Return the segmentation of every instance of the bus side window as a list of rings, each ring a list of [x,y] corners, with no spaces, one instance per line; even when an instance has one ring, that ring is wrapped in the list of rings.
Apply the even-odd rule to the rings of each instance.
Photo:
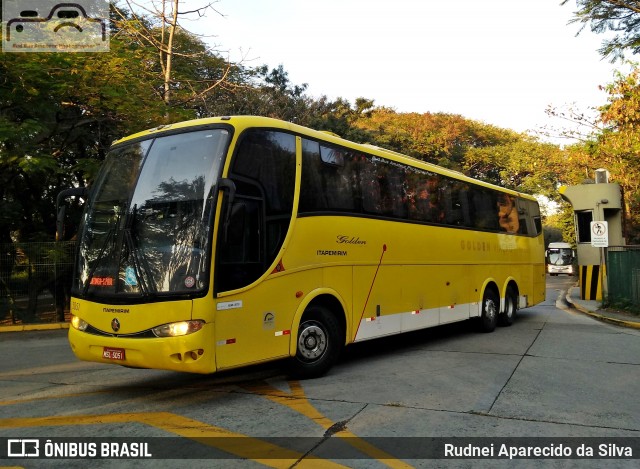
[[[362,206],[365,213],[370,214],[382,214],[382,201],[381,190],[378,178],[378,169],[376,164],[368,158],[364,162],[364,164],[360,173],[360,182],[362,198]]]
[[[382,214],[388,216],[395,218],[403,219],[407,217],[406,199],[404,196],[404,190],[405,172],[402,168],[394,166],[383,168],[379,166],[378,176],[379,186],[380,184]]]
[[[452,193],[455,195],[454,200],[457,200],[456,205],[460,204],[459,205],[460,215],[459,225],[467,227],[473,227],[472,216],[470,207],[469,194],[469,188],[467,184],[459,182],[454,182]]]
[[[516,206],[515,197],[505,193],[499,193],[497,197],[497,203],[498,215],[500,230],[509,233],[518,233],[520,228],[520,221],[518,215],[518,210]]]
[[[302,176],[299,207],[298,211],[302,213],[322,210],[326,210],[328,206],[326,195],[323,187],[321,171],[320,146],[318,142],[306,139],[302,139]]]
[[[530,230],[528,234],[535,236],[543,232],[542,223],[539,205],[537,201],[529,201],[528,203],[527,218],[530,222],[532,219],[532,225]]]
[[[473,202],[472,209],[474,223],[472,225],[476,228],[485,230],[498,231],[498,223],[497,198],[493,191],[480,187],[476,187],[471,190],[471,198]]]
[[[299,212],[304,213],[324,211],[345,211],[352,212],[356,211],[356,202],[360,196],[358,188],[359,184],[355,168],[357,163],[352,155],[345,150],[321,145],[317,142],[303,139],[303,151],[302,182]]]
[[[518,234],[528,235],[530,233],[535,233],[535,228],[532,217],[529,213],[533,213],[531,209],[533,205],[531,201],[525,199],[519,198],[515,198],[516,208],[518,214],[519,226]]]
[[[262,223],[262,203],[258,201],[249,199],[241,200],[236,199],[231,208],[230,222],[224,235],[224,249],[220,249],[220,256],[218,286],[221,291],[236,289],[249,284],[259,278],[263,271],[263,265],[261,253],[260,227]]]
[[[356,207],[355,203],[360,197],[359,191],[357,190],[359,186],[353,156],[344,152],[320,145],[320,155],[328,155],[323,158],[323,162],[320,166],[321,175],[323,183],[323,187],[329,210],[346,211],[352,212],[356,211]],[[330,160],[325,161],[328,157]]]
[[[462,198],[462,194],[459,185],[448,179],[443,178],[442,182],[443,184],[443,197],[444,219],[444,224],[451,226],[464,226],[464,218]]]
[[[400,219],[406,219],[407,213],[405,191],[405,171],[402,167],[388,165],[388,162],[376,159],[369,156],[359,155],[358,160],[362,162],[360,174],[360,184],[362,195],[364,212],[379,215]]]
[[[226,249],[221,252],[221,261],[227,263],[256,263],[260,262],[260,245],[258,235],[262,217],[260,204],[254,200],[247,199],[243,200],[236,199],[232,206],[229,223],[227,231],[224,235],[226,239]]]
[[[251,130],[242,136],[232,163],[232,168],[229,176],[236,186],[235,204],[225,209],[231,210],[229,226],[219,232],[217,290],[222,291],[239,288],[248,285],[258,279],[276,259],[289,228],[292,215],[295,179],[295,136],[281,132],[258,130]]]

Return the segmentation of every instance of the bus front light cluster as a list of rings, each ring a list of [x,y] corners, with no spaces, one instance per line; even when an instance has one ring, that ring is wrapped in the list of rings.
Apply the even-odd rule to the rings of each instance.
[[[153,328],[152,331],[156,337],[175,337],[187,335],[201,330],[204,325],[204,321],[200,320],[193,320],[189,321],[184,321],[166,324]]]
[[[71,326],[80,331],[85,331],[89,325],[88,323],[79,317],[74,315],[71,319]]]

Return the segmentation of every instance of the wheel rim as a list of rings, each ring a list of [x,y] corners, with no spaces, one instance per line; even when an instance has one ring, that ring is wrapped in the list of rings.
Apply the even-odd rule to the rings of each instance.
[[[302,329],[299,335],[298,342],[298,351],[302,359],[309,361],[314,361],[321,357],[327,351],[327,335],[325,331],[318,323],[312,322],[307,322],[302,325]]]
[[[515,310],[515,303],[513,299],[514,298],[508,297],[506,301],[505,313],[508,318],[512,318],[514,314]]]
[[[490,299],[486,299],[484,307],[485,313],[485,318],[490,321],[493,321],[496,317],[497,310],[496,305],[494,301]]]

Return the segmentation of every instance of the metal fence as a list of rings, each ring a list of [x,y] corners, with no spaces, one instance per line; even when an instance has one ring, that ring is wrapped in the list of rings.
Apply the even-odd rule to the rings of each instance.
[[[640,307],[640,245],[632,245],[628,246],[610,246],[607,250],[608,304],[627,308],[632,307],[636,308]]]
[[[69,304],[72,266],[75,249],[75,242],[39,242],[35,243],[20,243],[0,244],[0,325],[12,325],[34,323],[63,322],[69,320]]]

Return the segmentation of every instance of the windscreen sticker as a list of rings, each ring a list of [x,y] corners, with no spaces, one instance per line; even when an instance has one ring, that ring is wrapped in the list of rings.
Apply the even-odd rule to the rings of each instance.
[[[234,301],[217,303],[217,310],[219,311],[224,310],[235,309],[239,309],[243,307],[243,303],[242,300],[238,300]]]
[[[132,266],[128,266],[125,270],[125,284],[129,286],[137,286],[138,282],[136,277],[134,268]]]

